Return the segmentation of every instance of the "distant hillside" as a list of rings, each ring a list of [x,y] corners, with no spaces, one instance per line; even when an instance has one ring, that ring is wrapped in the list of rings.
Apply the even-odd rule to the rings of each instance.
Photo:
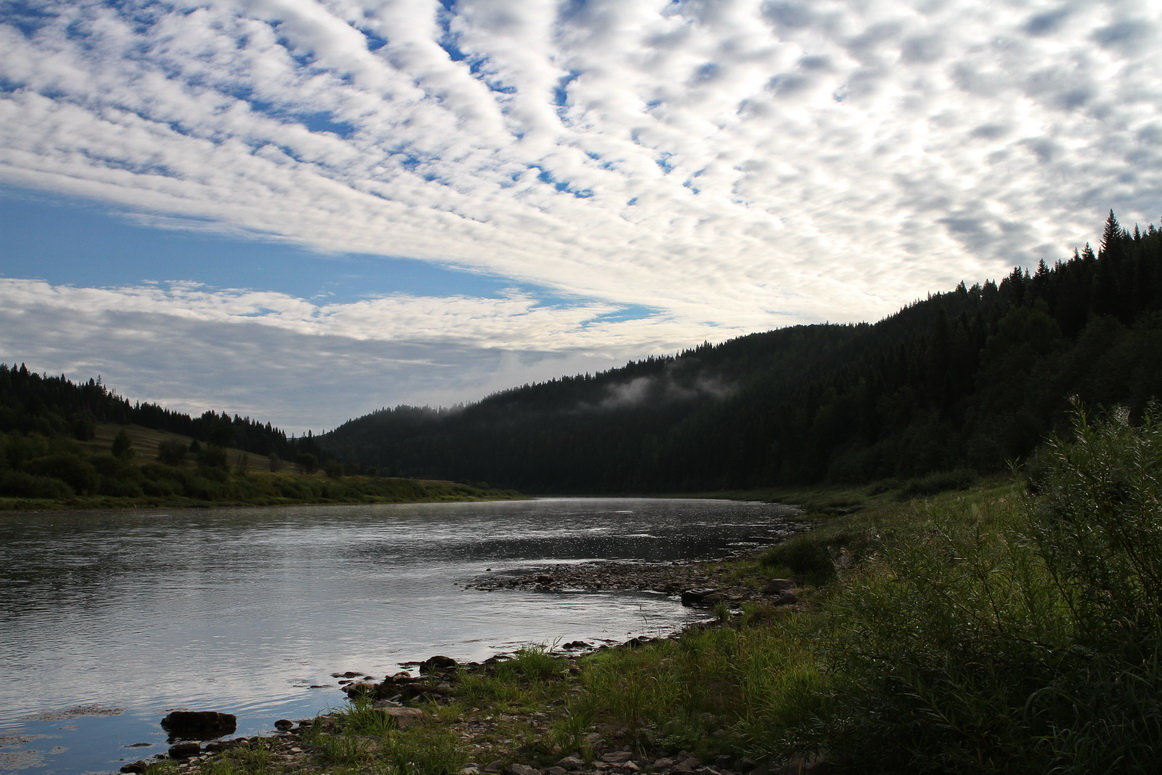
[[[209,412],[195,418],[150,404],[131,404],[93,379],[77,385],[66,378],[34,374],[25,367],[0,366],[0,509],[101,508],[167,505],[403,502],[511,498],[517,493],[491,491],[446,481],[429,481],[362,475],[355,467],[336,464],[320,452],[311,437],[289,440],[281,430],[244,418]]]
[[[876,324],[799,326],[698,347],[673,357],[651,358],[600,374],[567,377],[500,393],[455,411],[397,406],[354,420],[317,439],[324,451],[392,475],[445,477],[541,492],[688,491],[830,481],[865,481],[962,469],[990,472],[1030,452],[1045,435],[1063,422],[1072,395],[1091,405],[1125,404],[1138,413],[1162,392],[1162,230],[1124,231],[1111,211],[1097,253],[1089,247],[1050,267],[1043,262],[1033,274],[1016,269],[999,283],[958,287],[911,305]]]
[[[195,417],[148,403],[133,403],[111,391],[97,379],[75,384],[64,376],[48,376],[32,372],[24,365],[10,367],[0,363],[0,432],[37,433],[44,436],[70,436],[82,441],[92,438],[98,424],[137,425],[148,429],[183,435],[206,444],[235,447],[259,455],[277,454],[284,459],[290,459],[302,452],[318,453],[313,442],[306,439],[291,440],[281,429],[246,418],[209,411]]]

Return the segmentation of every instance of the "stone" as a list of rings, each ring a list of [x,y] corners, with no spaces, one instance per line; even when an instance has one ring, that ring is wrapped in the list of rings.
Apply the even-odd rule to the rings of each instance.
[[[620,764],[629,761],[633,756],[632,752],[628,751],[619,751],[602,754],[601,759],[606,762],[612,764]]]
[[[161,725],[172,738],[188,740],[208,740],[234,733],[237,727],[236,715],[211,711],[173,711],[162,719]]]
[[[279,719],[274,724],[275,729],[282,731],[288,731],[295,727],[295,723],[288,719]]]
[[[371,682],[354,682],[343,687],[343,691],[350,697],[359,697],[374,696],[377,692],[379,685]]]
[[[508,773],[511,775],[542,775],[541,771],[533,767],[521,764],[513,764],[508,767]]]
[[[772,602],[772,604],[777,606],[794,604],[798,602],[797,596],[792,591],[789,591],[778,594]]]
[[[429,658],[420,663],[419,668],[420,675],[442,675],[455,672],[458,666],[457,661],[447,656],[437,655]]]
[[[681,592],[680,597],[681,603],[686,606],[695,606],[710,605],[719,600],[724,599],[725,596],[717,590],[709,588],[700,588],[698,589],[688,589]]]
[[[182,742],[171,746],[168,751],[169,758],[178,760],[188,759],[201,753],[201,746],[196,742]]]
[[[144,760],[138,761],[126,764],[120,767],[119,771],[122,773],[145,773],[150,763]]]
[[[405,729],[413,727],[423,722],[425,715],[423,711],[417,708],[404,707],[400,706],[394,707],[378,707],[375,709],[388,718],[393,720],[398,729]]]
[[[795,585],[793,580],[784,578],[780,579],[771,579],[767,581],[763,589],[764,594],[776,595],[793,590]]]
[[[563,758],[556,763],[556,766],[565,770],[580,770],[584,768],[585,762],[580,758],[576,756],[568,756]]]

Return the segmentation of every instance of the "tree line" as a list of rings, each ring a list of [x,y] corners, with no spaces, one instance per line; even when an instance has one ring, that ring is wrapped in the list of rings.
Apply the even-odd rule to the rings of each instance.
[[[1072,397],[1093,406],[1124,404],[1136,415],[1162,392],[1162,231],[1156,228],[1124,230],[1111,210],[1097,250],[1089,245],[1051,266],[1042,261],[1033,273],[1017,267],[1007,277],[931,295],[874,324],[796,326],[634,362],[607,372],[566,377],[498,393],[472,405],[448,409],[397,406],[351,421],[317,439],[334,456],[391,474],[483,481],[533,492],[631,492],[690,491],[823,482],[860,482],[996,471],[1031,452],[1047,433],[1064,426]]]

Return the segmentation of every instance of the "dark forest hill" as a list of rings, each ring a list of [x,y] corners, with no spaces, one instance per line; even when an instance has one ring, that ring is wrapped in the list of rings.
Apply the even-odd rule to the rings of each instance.
[[[330,454],[389,475],[442,477],[542,492],[689,491],[831,481],[863,481],[955,470],[993,471],[1030,452],[1047,433],[1064,424],[1071,395],[1090,405],[1127,404],[1134,413],[1162,394],[1162,230],[1124,231],[1111,211],[1097,253],[1090,246],[1051,267],[1042,262],[1034,273],[1016,269],[1004,279],[938,293],[873,324],[798,326],[739,338],[716,346],[704,345],[671,357],[650,358],[599,374],[567,377],[503,392],[454,411],[398,406],[351,421],[315,440]]]

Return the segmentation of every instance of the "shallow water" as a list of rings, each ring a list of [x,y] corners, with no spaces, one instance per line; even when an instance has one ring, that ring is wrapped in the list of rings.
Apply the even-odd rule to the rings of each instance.
[[[473,576],[535,564],[600,560],[654,561],[716,557],[741,547],[772,542],[785,530],[785,507],[728,501],[639,499],[549,499],[498,503],[263,508],[0,516],[0,772],[51,773],[107,772],[167,748],[159,719],[175,708],[221,710],[239,715],[238,735],[268,732],[278,718],[303,718],[344,702],[332,672],[359,671],[378,678],[399,670],[399,663],[439,654],[472,661],[525,645],[665,634],[700,614],[656,594],[485,592],[462,588]]]

